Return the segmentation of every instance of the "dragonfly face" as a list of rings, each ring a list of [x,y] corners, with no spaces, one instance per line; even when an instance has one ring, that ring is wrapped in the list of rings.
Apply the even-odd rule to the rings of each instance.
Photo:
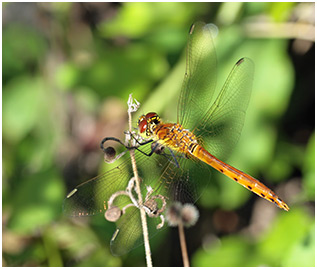
[[[161,120],[159,116],[154,112],[150,112],[145,115],[143,115],[139,118],[138,123],[139,131],[141,134],[145,134],[148,137],[152,136],[157,125],[161,124]]]

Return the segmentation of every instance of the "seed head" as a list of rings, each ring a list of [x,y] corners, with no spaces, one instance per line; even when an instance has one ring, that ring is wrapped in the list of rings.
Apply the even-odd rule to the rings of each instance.
[[[112,147],[108,147],[104,149],[104,160],[107,162],[112,161],[114,158],[116,154],[116,152],[114,148]]]
[[[115,222],[121,217],[122,213],[121,209],[116,206],[114,206],[110,208],[105,212],[105,217],[108,221],[113,222]]]
[[[167,208],[166,213],[166,219],[169,225],[173,227],[178,225],[180,220],[181,220],[181,214],[182,204],[179,202],[174,202],[171,206]]]
[[[181,203],[177,202],[175,202],[167,209],[166,214],[166,219],[170,226],[177,226],[181,222],[184,226],[189,227],[195,225],[198,219],[199,215],[199,213],[197,209],[194,205],[190,204],[186,204],[182,205]]]
[[[184,226],[188,227],[193,226],[195,225],[199,217],[199,212],[195,206],[191,204],[184,204],[181,213],[182,221],[184,225]]]

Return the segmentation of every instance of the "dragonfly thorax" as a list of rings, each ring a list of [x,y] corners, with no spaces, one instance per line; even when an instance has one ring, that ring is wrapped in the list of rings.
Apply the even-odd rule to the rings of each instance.
[[[161,120],[159,116],[154,112],[151,112],[141,116],[140,117],[138,121],[139,132],[142,134],[144,134],[148,137],[152,136],[156,127],[160,124],[161,124]]]
[[[188,130],[183,128],[183,126],[179,124],[167,123],[163,123],[158,115],[153,112],[151,112],[144,115],[139,118],[138,125],[140,133],[145,135],[146,137],[159,142],[161,145],[166,146],[178,152],[181,152],[185,154],[191,154],[194,149],[198,144],[196,137],[193,133]]]

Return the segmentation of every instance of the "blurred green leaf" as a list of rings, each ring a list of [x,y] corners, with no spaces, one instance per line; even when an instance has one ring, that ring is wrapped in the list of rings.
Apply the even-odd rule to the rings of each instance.
[[[217,267],[245,266],[248,266],[249,262],[250,252],[252,250],[252,246],[244,239],[238,236],[229,236],[222,239],[221,240],[219,245],[202,250],[197,251],[194,255],[192,259],[192,266],[199,267],[210,267],[208,266]]]
[[[38,113],[41,109],[43,98],[41,90],[42,91],[44,87],[42,79],[23,77],[25,78],[18,78],[12,81],[4,87],[3,96],[3,123],[2,123],[4,139],[12,143],[16,143],[25,137],[28,133],[38,122],[40,114]]]
[[[310,138],[310,139],[307,146],[306,151],[304,158],[303,165],[303,173],[304,175],[303,180],[303,185],[305,193],[305,196],[312,201],[314,201],[315,197],[315,134],[313,134]]]
[[[296,4],[293,2],[273,2],[275,3],[270,3],[270,6],[269,13],[274,21],[279,22],[283,22],[289,19],[290,16],[291,18],[293,11],[293,6]]]
[[[2,43],[3,47],[3,66],[6,68],[3,68],[3,78],[5,82],[9,77],[13,77],[23,72],[30,73],[30,69],[36,69],[40,62],[42,58],[45,54],[48,48],[48,45],[41,33],[33,28],[21,24],[13,23],[4,28],[3,29]]]
[[[169,25],[180,25],[186,22],[191,23],[196,13],[204,13],[206,10],[202,7],[206,4],[202,3],[186,3],[174,2],[176,3],[168,2],[160,3],[127,3],[121,7],[120,14],[112,21],[102,24],[99,29],[102,36],[110,37],[122,35],[132,38],[139,38],[149,32],[154,32],[158,29],[161,29],[163,24],[165,29]],[[133,21],[133,24],[129,23]]]
[[[116,267],[122,265],[120,258],[112,256],[110,252],[109,245],[109,240],[107,243],[104,238],[100,237],[96,234],[83,223],[73,224],[66,222],[62,222],[57,225],[53,226],[51,230],[52,237],[62,246],[62,250],[65,251],[65,254],[69,261],[76,259],[79,266],[112,266]],[[70,266],[73,264],[69,264],[65,264]]]
[[[262,235],[262,238],[257,246],[258,250],[257,250],[263,258],[263,259],[267,260],[270,266],[284,266],[283,261],[285,257],[289,257],[291,252],[294,245],[296,245],[304,239],[309,231],[310,227],[314,221],[312,217],[303,210],[299,208],[293,208],[288,212],[283,212],[283,214],[279,214],[272,227],[267,233]],[[302,266],[304,266],[302,262]]]
[[[166,72],[168,67],[166,61],[155,51],[149,47],[142,44],[132,44],[126,48],[118,49],[114,49],[110,47],[103,47],[103,52],[101,52],[101,58],[98,60],[91,66],[81,71],[83,74],[77,82],[82,86],[86,86],[93,89],[101,96],[116,95],[126,99],[131,92],[133,92],[135,97],[140,100],[152,86],[154,81],[155,81],[162,77]]]
[[[290,251],[290,255],[286,256],[285,259],[284,266],[289,267],[315,267],[315,226],[316,225],[312,224],[309,231],[306,235],[302,240],[293,245]]]
[[[60,66],[56,73],[56,83],[59,88],[63,90],[68,90],[73,88],[77,83],[79,79],[80,73],[76,65],[68,62]]]
[[[13,230],[21,234],[28,234],[50,223],[61,215],[62,203],[64,196],[64,188],[60,177],[53,171],[46,171],[34,175],[24,176],[24,179],[20,181],[16,191],[10,198],[14,214],[10,220],[9,227]]]
[[[59,267],[63,266],[63,264],[61,254],[58,247],[58,243],[53,235],[53,234],[50,229],[46,229],[43,234],[43,242],[45,250],[48,255],[46,255],[48,258],[48,265],[51,267]]]

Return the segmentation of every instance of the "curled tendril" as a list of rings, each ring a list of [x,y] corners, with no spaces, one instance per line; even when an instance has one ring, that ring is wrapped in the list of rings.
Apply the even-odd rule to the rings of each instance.
[[[133,193],[135,190],[135,179],[133,176],[129,181],[126,190],[118,191],[111,195],[108,201],[108,208],[105,213],[105,218],[109,221],[114,222],[118,220],[121,216],[125,214],[127,208],[134,206],[135,207],[140,208],[139,204]],[[145,198],[145,202],[141,205],[144,209],[146,213],[149,217],[154,218],[160,217],[161,223],[157,225],[157,229],[163,228],[165,221],[164,217],[162,214],[166,208],[166,197],[159,194],[152,196],[153,190],[151,186],[147,186],[147,193]],[[131,203],[125,206],[122,210],[118,207],[114,205],[114,200],[121,195],[129,196]],[[163,205],[159,208],[157,200],[160,200]]]

